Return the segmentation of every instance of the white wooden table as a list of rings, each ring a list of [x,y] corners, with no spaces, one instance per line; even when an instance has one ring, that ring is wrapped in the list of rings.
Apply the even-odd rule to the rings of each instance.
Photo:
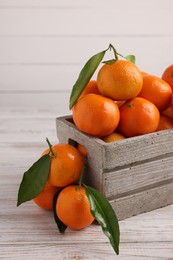
[[[37,207],[32,201],[24,204],[17,208],[16,206],[17,192],[23,173],[38,157],[46,147],[45,137],[48,136],[54,145],[58,141],[56,135],[55,123],[56,111],[55,109],[40,110],[29,108],[18,109],[14,107],[2,107],[0,113],[0,194],[0,259],[33,259],[100,259],[121,259],[126,260],[137,259],[173,259],[173,205],[121,221],[120,222],[121,239],[120,246],[120,255],[116,256],[106,237],[102,232],[101,227],[95,224],[81,231],[75,231],[67,229],[64,235],[59,234],[51,212],[47,212]]]

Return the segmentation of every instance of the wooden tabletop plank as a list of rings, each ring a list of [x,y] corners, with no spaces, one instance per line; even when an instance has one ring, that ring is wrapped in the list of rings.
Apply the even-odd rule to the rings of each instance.
[[[43,210],[39,208],[31,201],[24,204],[18,207],[16,206],[18,189],[24,172],[37,160],[43,150],[48,147],[42,134],[45,129],[53,141],[53,143],[58,141],[56,136],[55,125],[52,124],[55,115],[54,112],[49,114],[42,112],[37,114],[29,112],[26,108],[22,110],[10,110],[3,108],[0,114],[0,156],[1,160],[0,167],[0,259],[33,259],[97,259],[111,259],[132,260],[159,259],[164,260],[173,258],[173,226],[172,222],[173,216],[173,205],[127,219],[120,222],[121,239],[120,246],[120,256],[116,256],[107,238],[103,233],[100,226],[95,223],[89,227],[80,231],[76,231],[68,229],[63,235],[58,232],[52,213]]]

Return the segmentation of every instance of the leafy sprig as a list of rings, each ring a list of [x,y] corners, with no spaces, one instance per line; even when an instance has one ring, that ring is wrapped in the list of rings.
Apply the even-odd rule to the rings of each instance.
[[[113,59],[106,61],[102,62],[104,63],[111,64],[115,62],[118,60],[118,56],[134,63],[135,63],[135,56],[133,55],[124,56],[117,52],[113,45],[111,44],[109,44],[108,48],[96,54],[89,59],[84,66],[81,71],[79,75],[77,80],[73,86],[72,89],[70,96],[69,107],[71,110],[77,101],[79,97],[83,91],[98,67],[104,57],[106,52],[109,50],[109,51],[113,51],[114,57]]]

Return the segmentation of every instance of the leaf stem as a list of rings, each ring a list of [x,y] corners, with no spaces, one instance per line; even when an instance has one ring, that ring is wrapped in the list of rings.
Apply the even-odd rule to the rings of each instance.
[[[46,142],[47,142],[50,150],[49,153],[51,152],[52,154],[52,158],[55,158],[56,156],[55,152],[53,150],[52,145],[49,140],[50,139],[46,138]]]
[[[80,189],[83,183],[83,179],[86,168],[86,166],[84,166],[82,172],[80,176],[79,181],[78,189]]]

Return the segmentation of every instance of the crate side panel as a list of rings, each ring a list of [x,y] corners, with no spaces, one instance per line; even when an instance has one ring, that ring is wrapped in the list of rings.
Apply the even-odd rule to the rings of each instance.
[[[169,183],[144,191],[128,196],[115,200],[109,201],[112,206],[119,220],[121,220],[137,215],[154,210],[158,208],[164,207],[173,204],[173,182],[169,182]]]
[[[161,131],[136,137],[131,138],[108,144],[110,145],[104,145],[105,152],[105,156],[103,168],[106,169],[112,169],[118,166],[122,166],[132,164],[130,163],[140,162],[160,156],[173,152],[173,129],[168,129],[170,130]]]
[[[102,161],[104,150],[96,141],[96,138],[88,136],[77,129],[76,128],[72,122],[68,121],[71,117],[65,116],[67,117],[61,117],[56,119],[56,121],[57,135],[60,142],[70,143],[68,142],[77,143],[84,145],[87,150],[88,154],[87,163],[86,161],[87,166],[86,181],[91,185],[100,191],[104,193],[103,180],[103,174],[102,167],[103,169]]]
[[[173,178],[173,153],[172,156],[166,157],[157,158],[157,160],[151,161],[153,160],[149,160],[144,163],[142,163],[134,165],[124,168],[105,173],[104,174],[104,179],[105,193],[106,197],[112,197],[121,196],[121,194],[133,191],[133,190],[142,189],[150,185],[159,183],[166,180]]]

